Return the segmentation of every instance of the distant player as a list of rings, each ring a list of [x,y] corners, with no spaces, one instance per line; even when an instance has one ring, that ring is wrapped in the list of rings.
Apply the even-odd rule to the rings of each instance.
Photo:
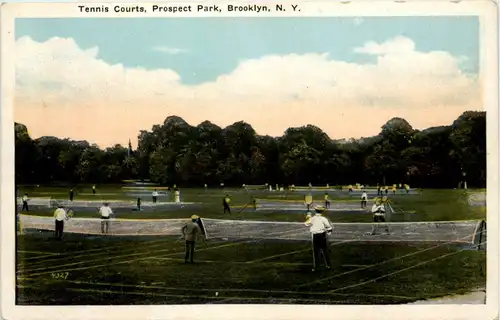
[[[185,241],[185,263],[194,263],[194,253],[196,241],[201,235],[205,241],[205,236],[203,231],[200,225],[202,225],[201,221],[199,217],[193,214],[190,221],[185,224],[181,229],[182,235]]]
[[[176,189],[174,193],[174,201],[175,203],[179,203],[181,202],[180,199],[180,193],[179,189]]]
[[[141,211],[141,199],[139,196],[137,199],[137,211]]]
[[[351,193],[353,192],[353,187],[354,186],[350,185],[348,187],[348,192]]]
[[[223,189],[224,188],[224,184],[222,181],[220,184],[220,188]]]
[[[385,194],[387,195],[389,190],[388,186],[385,186]]]
[[[365,191],[364,190],[361,196],[361,207],[362,209],[366,209],[368,196],[367,197],[367,192]]]
[[[204,184],[204,189],[206,193],[207,191],[207,186],[208,188],[207,184]]]
[[[372,207],[373,221],[374,223],[372,231],[372,235],[375,235],[378,228],[377,224],[386,222],[385,215],[385,207],[383,202],[380,198],[376,198],[376,199]],[[387,233],[389,233],[389,229],[387,224],[385,228],[385,229]]]
[[[155,204],[157,203],[158,193],[157,189],[154,189],[153,193],[152,194],[153,203]]]
[[[28,195],[29,194],[25,193],[22,198],[22,203],[23,203],[21,211],[27,211],[27,212],[29,211],[28,202],[29,200]]]
[[[394,184],[392,187],[392,192],[394,196],[396,194],[396,190],[397,186]]]
[[[223,213],[226,214],[226,213],[231,214],[230,205],[231,200],[229,196],[227,194],[223,199]]]
[[[381,188],[379,184],[377,184],[377,195],[381,195]]]
[[[332,233],[333,227],[327,218],[321,215],[326,210],[321,207],[315,207],[315,215],[311,216],[309,213],[306,217],[305,225],[310,228],[310,232],[312,236],[313,256],[313,272],[319,267],[320,261],[320,257],[323,256],[326,268],[329,269],[331,268],[330,263],[329,251],[328,236]]]
[[[99,210],[99,211],[101,218],[101,230],[102,234],[108,234],[109,230],[109,222],[110,218],[113,213],[112,209],[110,208],[108,203],[104,202],[102,207]]]
[[[69,201],[70,201],[72,202],[74,198],[74,193],[73,189],[70,189],[69,194]]]
[[[407,194],[409,194],[410,188],[410,186],[406,184],[405,185],[405,189]]]
[[[304,202],[305,206],[306,204],[307,211],[310,211],[311,210],[311,206],[313,202],[312,196],[310,193],[309,195],[305,195]]]
[[[325,208],[328,209],[330,208],[330,203],[329,196],[327,192],[325,192],[324,199],[325,204]]]
[[[62,240],[64,227],[64,220],[68,220],[68,216],[65,209],[64,209],[62,205],[59,205],[57,209],[54,211],[55,225],[55,236],[58,240]]]
[[[92,192],[95,196],[96,192],[96,187],[94,184],[92,187]]]

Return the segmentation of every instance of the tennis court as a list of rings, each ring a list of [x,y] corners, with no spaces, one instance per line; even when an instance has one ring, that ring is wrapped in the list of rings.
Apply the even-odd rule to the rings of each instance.
[[[310,243],[306,241],[266,240],[211,240],[198,246],[194,265],[183,264],[183,244],[177,241],[177,237],[96,237],[73,234],[67,236],[63,242],[56,242],[51,239],[52,234],[41,232],[36,235],[19,237],[19,244],[23,249],[18,252],[18,304],[143,304],[224,303],[375,304],[403,303],[440,296],[444,294],[466,292],[468,288],[483,285],[485,280],[484,262],[485,252],[466,250],[449,242],[413,245],[405,243],[387,243],[382,246],[371,243],[352,243],[348,241],[332,242],[331,249],[333,270],[311,273]],[[435,270],[447,270],[445,277]]]
[[[303,196],[285,195],[281,197],[261,191],[232,191],[233,210],[231,217],[221,214],[220,201],[227,190],[186,190],[185,201],[202,204],[201,208],[122,213],[111,222],[110,236],[100,236],[100,221],[93,214],[76,209],[76,216],[67,222],[64,241],[56,241],[53,236],[52,208],[37,209],[23,215],[24,233],[17,237],[18,304],[95,304],[99,305],[120,304],[255,303],[332,304],[397,304],[467,292],[485,285],[485,250],[486,239],[485,210],[478,206],[469,206],[467,197],[457,192],[426,192],[420,197],[398,197],[393,204],[395,208],[389,234],[381,232],[371,236],[371,215],[336,212],[326,213],[335,226],[330,243],[332,270],[311,271],[312,255],[309,235],[303,223],[304,216],[286,211],[259,212],[247,207],[251,199],[283,200],[300,203]],[[179,239],[180,227],[192,213],[202,216],[209,237],[207,242],[198,244],[195,256],[196,265],[184,264],[184,244]],[[345,198],[338,201],[358,205],[358,201]],[[42,189],[39,194],[30,191],[35,197],[54,190]],[[127,201],[126,196],[114,196],[114,201]],[[398,212],[411,210],[417,213],[412,216]],[[120,193],[111,188],[101,193]],[[446,196],[446,207],[440,204]],[[320,195],[313,200],[321,202]]]

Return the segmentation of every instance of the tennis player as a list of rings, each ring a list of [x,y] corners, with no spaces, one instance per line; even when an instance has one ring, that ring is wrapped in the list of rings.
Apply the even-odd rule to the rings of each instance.
[[[315,207],[315,216],[308,214],[306,220],[305,225],[310,228],[310,232],[312,236],[313,256],[313,272],[319,267],[320,261],[320,256],[323,255],[324,260],[326,268],[329,269],[331,268],[330,263],[329,250],[328,239],[328,235],[333,231],[333,227],[327,218],[322,215],[326,208],[320,207]]]
[[[327,192],[325,192],[324,199],[325,203],[325,207],[327,210],[330,206],[330,202],[329,197]]]
[[[70,189],[69,194],[69,201],[73,201],[74,197],[74,190],[72,189]]]
[[[375,235],[377,230],[378,230],[378,224],[380,223],[384,223],[386,222],[385,215],[385,207],[383,202],[380,198],[376,198],[372,207],[373,220],[374,224],[372,230],[372,235]],[[385,228],[387,233],[389,233],[389,229],[387,223]]]
[[[108,234],[109,230],[109,223],[110,217],[113,213],[112,209],[110,208],[108,203],[104,202],[99,211],[101,218],[101,232],[104,234]]]
[[[226,213],[231,214],[230,204],[231,200],[229,196],[226,193],[226,195],[223,199],[223,213],[226,214]]]
[[[29,210],[28,205],[29,197],[28,199],[28,195],[29,194],[25,193],[22,198],[22,201],[23,203],[21,211],[26,211],[28,212]]]
[[[191,220],[184,225],[181,230],[183,237],[185,241],[185,263],[194,263],[194,256],[195,244],[198,238],[201,236],[205,239],[203,232],[200,226],[201,222],[199,217],[196,215],[191,216]]]
[[[157,188],[156,190],[155,188],[152,194],[152,199],[154,204],[158,203],[157,202],[158,194]]]
[[[364,209],[366,208],[367,204],[367,200],[368,198],[366,190],[365,192],[364,190],[361,196],[361,208]]]
[[[64,221],[69,219],[68,218],[66,211],[62,205],[59,205],[57,209],[54,211],[55,225],[55,236],[58,240],[62,240],[64,227]]]
[[[180,192],[177,188],[174,193],[174,199],[175,203],[180,203]]]
[[[139,197],[137,197],[137,204],[136,202],[137,207],[137,211],[141,211],[141,198]]]
[[[94,184],[92,187],[92,192],[95,196],[96,192],[96,187]]]

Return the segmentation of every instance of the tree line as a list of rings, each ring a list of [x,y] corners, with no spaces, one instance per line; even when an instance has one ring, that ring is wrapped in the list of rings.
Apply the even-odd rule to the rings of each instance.
[[[138,137],[138,147],[134,150],[129,146],[118,145],[104,149],[88,142],[45,136],[32,140],[25,125],[15,123],[15,164],[16,184],[79,183],[118,183],[126,179],[141,179],[169,185],[189,186],[218,185],[222,182],[226,185],[263,184],[306,185],[363,183],[371,185],[380,184],[406,183],[414,187],[454,188],[465,179],[470,187],[486,187],[486,112],[466,111],[449,126],[433,127],[422,131],[416,130],[404,119],[394,118],[383,125],[379,134],[368,138],[344,140],[332,140],[318,127],[311,125],[287,129],[281,137],[262,136],[257,134],[250,124],[240,121],[224,128],[207,121],[195,126],[190,125],[180,117],[170,116],[160,125],[154,125],[150,131],[141,130]]]

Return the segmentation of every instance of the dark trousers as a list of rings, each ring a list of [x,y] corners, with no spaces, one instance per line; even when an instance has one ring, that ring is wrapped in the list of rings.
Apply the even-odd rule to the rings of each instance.
[[[330,207],[330,201],[329,200],[325,200],[325,208],[329,209],[328,208]]]
[[[225,203],[224,208],[224,214],[229,213],[227,214],[231,214],[231,211],[229,205],[226,205]]]
[[[317,234],[313,234],[313,258],[314,268],[320,267],[319,266],[321,262],[321,257],[323,257],[326,267],[330,267],[330,263],[329,250],[328,241],[326,231],[325,233]]]
[[[366,200],[361,200],[361,208],[366,208],[367,202]]]
[[[61,239],[62,239],[64,226],[64,222],[63,220],[61,221],[56,220],[55,223],[55,234],[56,238]]]
[[[157,203],[157,197],[155,196],[153,196],[153,203]]]
[[[372,235],[375,235],[379,228],[381,223],[386,223],[386,220],[384,216],[380,215],[374,215],[373,217],[373,221],[374,223],[372,229]],[[386,233],[389,233],[389,228],[387,224],[384,225]]]
[[[185,262],[190,261],[192,264],[194,257],[195,242],[186,240],[185,253]]]
[[[28,204],[28,202],[27,201],[23,201],[23,203],[21,211],[29,211]]]
[[[109,231],[109,217],[101,217],[101,231],[104,235],[105,232],[107,234]]]
[[[94,188],[92,191],[93,194],[96,194],[96,190]]]

